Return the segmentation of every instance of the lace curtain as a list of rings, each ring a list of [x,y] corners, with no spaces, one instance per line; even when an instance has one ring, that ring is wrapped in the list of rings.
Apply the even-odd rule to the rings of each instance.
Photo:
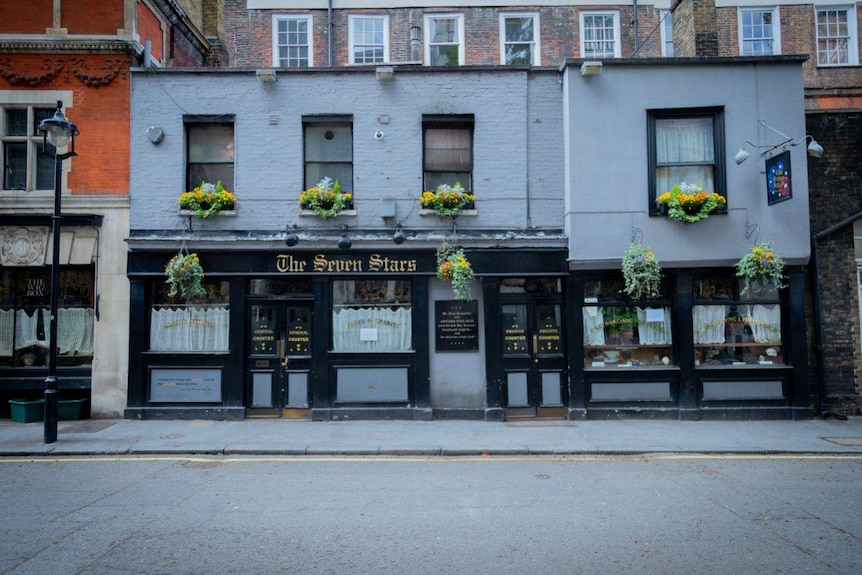
[[[380,308],[348,308],[333,312],[333,351],[346,352],[406,351],[412,350],[412,310],[408,308],[393,309],[378,307]]]
[[[13,349],[13,331],[14,333],[14,349],[22,349],[32,346],[48,347],[50,338],[50,309],[36,309],[30,314],[24,309],[17,310],[0,310],[0,356],[11,356]],[[90,308],[59,308],[57,318],[58,324],[57,345],[59,353],[65,355],[93,355],[94,310]],[[44,333],[44,339],[38,338],[38,327],[41,317]]]
[[[639,344],[644,345],[659,345],[670,344],[672,340],[671,331],[671,316],[669,308],[661,308],[663,319],[661,322],[653,321],[647,321],[647,309],[637,307]]]
[[[597,306],[585,306],[583,309],[584,345],[605,345],[604,328],[603,324],[604,322],[602,308]]]
[[[696,305],[694,308],[694,338],[696,344],[716,344],[725,342],[725,326],[726,308],[722,305]]]
[[[151,315],[150,338],[150,350],[165,352],[191,352],[195,351],[216,352],[229,352],[228,336],[229,332],[229,309],[225,307],[216,307],[196,306],[184,308],[153,308]]]
[[[8,310],[0,310],[0,356],[8,357],[13,355],[14,331],[14,326],[15,310],[10,309]]]
[[[693,165],[698,163],[703,164],[712,164],[714,160],[714,148],[712,118],[664,118],[656,120],[656,155],[658,165],[670,164],[657,169],[656,193],[659,195],[684,181],[690,184],[700,184],[705,190],[714,191],[712,165]]]
[[[746,318],[746,324],[751,327],[753,339],[757,343],[781,343],[781,312],[779,304],[767,305],[758,304],[756,305],[746,306],[745,314]]]

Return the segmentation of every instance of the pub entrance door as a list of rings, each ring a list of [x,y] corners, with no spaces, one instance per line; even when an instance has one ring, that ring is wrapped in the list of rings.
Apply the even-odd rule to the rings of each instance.
[[[310,389],[312,378],[312,302],[280,301],[270,301],[250,304],[248,310],[248,338],[249,346],[247,360],[247,404],[249,416],[277,416],[293,418],[310,418]]]
[[[506,418],[540,417],[563,418],[567,416],[567,381],[562,302],[544,295],[536,297],[521,296],[516,299],[501,297],[501,313],[503,332],[502,368],[504,373],[503,392],[503,404]]]

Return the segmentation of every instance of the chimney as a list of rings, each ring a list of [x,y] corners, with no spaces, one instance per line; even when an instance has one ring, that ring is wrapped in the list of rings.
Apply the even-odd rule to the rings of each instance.
[[[716,15],[715,0],[672,0],[671,5],[673,22],[674,56],[679,57],[713,57],[718,56],[718,38],[716,26]]]

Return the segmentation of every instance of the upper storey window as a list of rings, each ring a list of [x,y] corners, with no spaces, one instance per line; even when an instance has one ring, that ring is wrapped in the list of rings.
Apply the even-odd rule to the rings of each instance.
[[[54,186],[54,158],[40,152],[44,139],[38,128],[39,123],[44,119],[52,117],[55,108],[41,108],[25,105],[0,108],[0,165],[3,176],[3,190],[18,190],[22,191],[43,190],[51,190]],[[53,154],[53,146],[49,145],[49,153]]]
[[[780,28],[778,7],[770,8],[739,8],[739,29],[740,54],[744,56],[763,56],[780,54]]]
[[[425,64],[432,66],[457,66],[465,63],[463,14],[432,14],[424,17],[426,35],[425,40]]]
[[[388,16],[365,16],[351,15],[349,27],[350,64],[360,64],[383,63],[389,61],[389,21]]]
[[[501,63],[509,65],[540,65],[539,44],[539,14],[505,13],[500,16]]]
[[[226,189],[234,190],[234,124],[230,122],[189,121],[186,125],[187,143],[187,190],[192,190],[203,182],[212,183],[221,182]]]
[[[295,16],[275,15],[273,19],[273,65],[281,68],[296,67],[313,67],[312,31],[312,16]]]
[[[855,6],[843,7],[815,8],[816,18],[817,64],[822,66],[857,65],[858,61],[856,18]]]
[[[621,56],[619,12],[580,12],[580,19],[581,57],[586,58],[609,58]]]

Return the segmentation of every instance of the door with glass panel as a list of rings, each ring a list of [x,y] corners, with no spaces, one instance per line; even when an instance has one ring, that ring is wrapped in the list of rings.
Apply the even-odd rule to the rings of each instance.
[[[567,413],[566,365],[563,322],[563,309],[561,303],[540,299],[527,299],[522,301],[510,301],[501,303],[502,333],[502,364],[504,373],[503,390],[504,405],[507,418],[524,417],[565,417]]]
[[[252,413],[275,415],[286,417],[307,417],[310,413],[310,403],[312,323],[312,302],[267,302],[251,304],[249,308],[249,354],[248,358],[250,391],[248,403]]]

